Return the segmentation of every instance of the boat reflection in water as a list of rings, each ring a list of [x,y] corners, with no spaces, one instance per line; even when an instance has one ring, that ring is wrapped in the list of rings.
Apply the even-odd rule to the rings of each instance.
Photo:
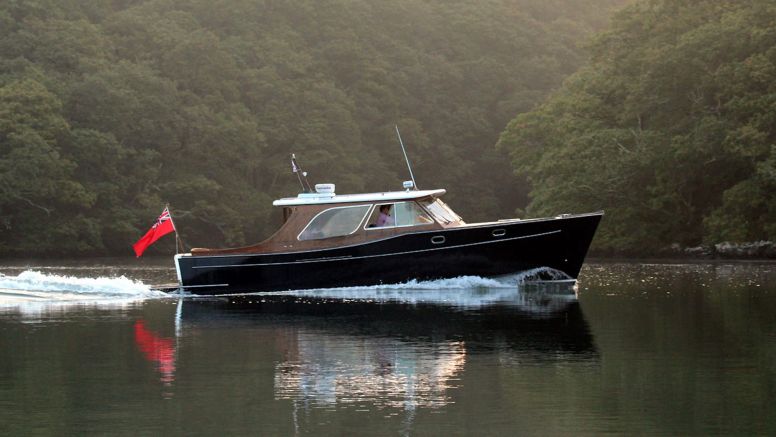
[[[338,289],[223,297],[187,300],[182,316],[186,327],[204,318],[209,330],[215,322],[243,326],[247,323],[263,333],[254,335],[271,335],[282,358],[275,364],[274,381],[275,399],[293,400],[295,408],[345,407],[384,408],[412,411],[419,407],[437,408],[451,403],[454,389],[460,387],[467,362],[478,355],[497,354],[500,362],[536,362],[597,359],[597,354],[577,300],[573,283],[534,284],[506,287],[440,288],[434,288],[412,283],[405,288]]]
[[[451,403],[446,390],[455,386],[454,380],[463,370],[466,357],[465,342],[445,340],[432,345],[407,344],[395,339],[374,339],[357,341],[343,336],[324,336],[308,332],[300,332],[295,339],[298,348],[287,356],[285,361],[276,365],[275,380],[275,394],[277,399],[301,400],[319,405],[352,404],[411,409],[418,407],[438,407]],[[341,347],[342,343],[350,344],[346,349]]]

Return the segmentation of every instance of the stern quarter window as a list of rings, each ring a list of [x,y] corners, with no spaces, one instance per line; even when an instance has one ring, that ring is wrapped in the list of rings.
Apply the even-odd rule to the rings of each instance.
[[[338,207],[328,209],[316,215],[298,236],[298,240],[314,240],[349,235],[356,231],[363,220],[371,205],[358,205],[360,206]]]

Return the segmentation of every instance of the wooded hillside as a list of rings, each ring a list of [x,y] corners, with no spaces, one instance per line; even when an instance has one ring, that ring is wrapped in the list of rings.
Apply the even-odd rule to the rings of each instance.
[[[591,45],[591,61],[565,82],[564,87],[538,109],[515,118],[501,137],[500,148],[511,153],[514,167],[531,181],[529,215],[605,209],[607,213],[593,247],[601,251],[639,254],[660,252],[674,243],[684,246],[724,242],[776,241],[776,3],[770,0],[639,0],[618,13],[607,31],[598,35]]]
[[[407,175],[392,126],[400,125],[421,188],[448,188],[448,201],[469,220],[508,217],[526,203],[527,186],[514,174],[505,153],[493,148],[499,134],[514,115],[532,109],[581,65],[586,56],[580,45],[592,31],[606,25],[609,11],[623,0],[406,0],[384,1],[358,0],[15,0],[0,2],[0,255],[130,254],[129,245],[144,233],[168,201],[183,237],[189,245],[234,245],[257,241],[275,228],[278,219],[270,204],[273,198],[295,194],[299,187],[290,171],[289,154],[295,152],[314,182],[337,182],[338,192],[398,189]],[[743,174],[749,170],[725,166],[728,171]],[[168,253],[173,243],[168,239],[161,251]]]

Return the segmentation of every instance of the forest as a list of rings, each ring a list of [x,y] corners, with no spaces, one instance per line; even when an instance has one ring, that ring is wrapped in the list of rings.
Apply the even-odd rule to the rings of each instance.
[[[447,188],[445,200],[468,221],[607,210],[593,249],[599,253],[653,254],[673,244],[691,245],[776,239],[776,149],[774,145],[776,106],[776,6],[769,1],[565,0],[10,0],[0,3],[0,256],[131,255],[130,245],[146,231],[167,203],[186,247],[241,245],[258,241],[276,229],[280,216],[270,202],[300,191],[288,160],[294,152],[313,182],[335,182],[339,193],[399,189],[408,176],[393,126],[400,126],[419,188]],[[169,253],[175,250],[172,239],[163,240],[148,252]]]
[[[527,214],[541,215],[560,210],[606,210],[606,217],[593,246],[600,253],[640,255],[665,253],[667,248],[767,240],[776,242],[776,3],[770,0],[726,1],[683,0],[679,1],[646,0],[634,2],[615,14],[607,29],[595,35],[588,46],[590,59],[538,108],[518,115],[500,137],[499,148],[510,153],[516,170],[530,180],[531,191]]]
[[[290,166],[290,154],[295,152],[313,182],[336,182],[339,193],[399,189],[408,176],[393,125],[400,127],[421,188],[448,188],[450,202],[471,220],[512,216],[516,207],[526,204],[528,187],[512,170],[507,154],[494,149],[499,135],[511,118],[536,106],[585,60],[578,42],[606,24],[606,10],[622,2],[611,0],[502,0],[484,1],[404,0],[381,2],[362,0],[169,0],[103,1],[19,0],[0,3],[0,254],[14,256],[48,254],[130,254],[128,246],[144,233],[167,202],[186,246],[222,246],[256,242],[276,228],[280,217],[270,201],[300,191]],[[168,254],[173,246],[168,239],[156,250]]]

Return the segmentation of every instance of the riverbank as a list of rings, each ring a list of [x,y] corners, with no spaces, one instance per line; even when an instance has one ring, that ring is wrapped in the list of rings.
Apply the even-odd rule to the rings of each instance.
[[[712,260],[769,261],[776,261],[776,242],[766,241],[757,241],[759,242],[739,243],[722,242],[718,244],[687,247],[675,244],[654,253],[644,253],[601,251],[591,249],[588,258],[594,258],[604,260],[635,261],[643,259],[658,260],[689,260],[708,261]]]
[[[776,260],[776,242],[766,241],[757,241],[759,242],[741,243],[735,243],[725,242],[713,245],[704,245],[692,247],[682,247],[678,244],[670,246],[664,255],[676,257],[682,257],[706,260],[713,259],[744,260]]]

